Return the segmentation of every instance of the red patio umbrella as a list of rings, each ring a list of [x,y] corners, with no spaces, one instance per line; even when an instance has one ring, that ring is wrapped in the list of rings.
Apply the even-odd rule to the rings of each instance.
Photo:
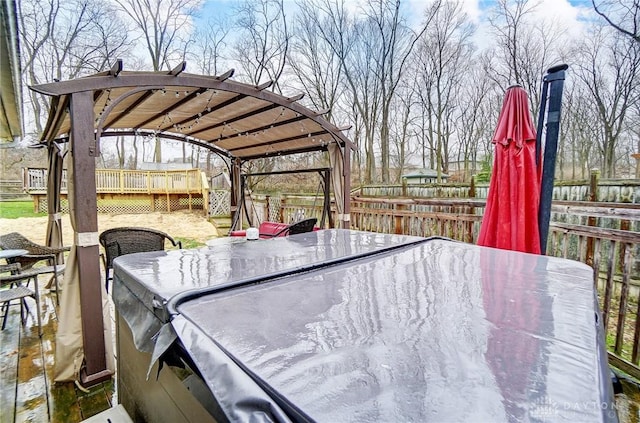
[[[541,254],[538,221],[538,213],[540,194],[540,172],[536,162],[536,133],[531,118],[526,90],[519,86],[512,86],[507,89],[493,140],[495,147],[494,161],[486,207],[478,240],[479,245],[532,253]]]

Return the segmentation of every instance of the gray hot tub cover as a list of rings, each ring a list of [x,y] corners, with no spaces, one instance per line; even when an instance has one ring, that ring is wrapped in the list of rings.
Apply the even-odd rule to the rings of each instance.
[[[209,285],[212,289],[170,300],[171,326],[230,421],[248,421],[254,418],[270,421],[556,421],[560,420],[585,422],[618,421],[612,406],[612,393],[591,268],[577,262],[434,239],[395,244],[394,248],[374,248],[359,256],[357,247],[328,266],[317,268],[315,259],[284,272],[282,277],[270,273],[265,280],[233,288],[233,284]],[[270,240],[258,245],[273,252]]]

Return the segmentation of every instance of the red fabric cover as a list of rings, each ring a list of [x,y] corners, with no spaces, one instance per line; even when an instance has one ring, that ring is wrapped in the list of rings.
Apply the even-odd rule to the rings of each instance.
[[[269,238],[281,231],[289,226],[288,224],[284,223],[273,222],[265,221],[260,224],[259,229],[260,238]],[[286,236],[288,231],[285,231],[277,236]]]
[[[487,201],[478,240],[478,245],[539,254],[541,250],[539,237],[538,214],[540,194],[540,167],[536,167],[536,134],[528,107],[527,92],[518,85],[507,90],[493,140],[495,147],[494,161]]]
[[[261,238],[269,238],[271,237],[283,229],[289,226],[288,224],[282,223],[265,221],[260,224],[258,229]],[[238,237],[246,237],[246,230],[237,230],[229,232],[229,236]],[[286,236],[286,231],[278,236]]]

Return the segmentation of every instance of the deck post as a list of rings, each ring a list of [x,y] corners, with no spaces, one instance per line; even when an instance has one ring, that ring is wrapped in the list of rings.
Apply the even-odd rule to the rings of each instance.
[[[165,187],[167,206],[167,212],[171,212],[170,199],[169,188],[169,184],[168,175],[167,171],[164,172],[165,182]]]
[[[600,175],[600,171],[596,169],[593,169],[590,174],[589,197],[589,202],[598,202],[598,188]],[[595,249],[594,246],[594,238],[588,237],[586,243],[586,252],[585,263],[589,265],[589,266],[593,266]],[[587,220],[587,226],[596,226],[597,222],[596,218],[593,216],[589,216]],[[594,272],[597,274],[599,270],[594,268]]]

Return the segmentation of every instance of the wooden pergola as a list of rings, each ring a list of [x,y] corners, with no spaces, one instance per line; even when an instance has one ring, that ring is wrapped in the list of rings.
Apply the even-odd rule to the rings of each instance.
[[[76,284],[79,288],[84,363],[78,378],[83,385],[90,386],[112,376],[106,367],[99,253],[95,175],[95,160],[100,154],[101,139],[108,136],[137,135],[151,135],[159,138],[179,140],[206,148],[227,159],[230,165],[232,178],[231,199],[232,213],[238,210],[241,165],[249,160],[318,151],[328,152],[331,164],[339,227],[349,228],[350,153],[354,146],[337,127],[322,117],[327,111],[315,112],[297,103],[303,94],[285,97],[266,90],[272,83],[255,86],[232,81],[233,70],[218,76],[205,76],[184,73],[185,63],[168,72],[122,72],[122,62],[118,61],[110,71],[72,80],[32,86],[32,90],[52,97],[49,117],[40,142],[49,149],[49,179],[48,194],[50,223],[47,238],[50,244],[61,244],[59,206],[59,178],[62,168],[59,144],[69,142],[69,199],[71,220],[74,227],[74,242],[68,261],[60,313],[65,314],[65,296],[72,302],[66,286]],[[56,352],[56,361],[62,356]]]

